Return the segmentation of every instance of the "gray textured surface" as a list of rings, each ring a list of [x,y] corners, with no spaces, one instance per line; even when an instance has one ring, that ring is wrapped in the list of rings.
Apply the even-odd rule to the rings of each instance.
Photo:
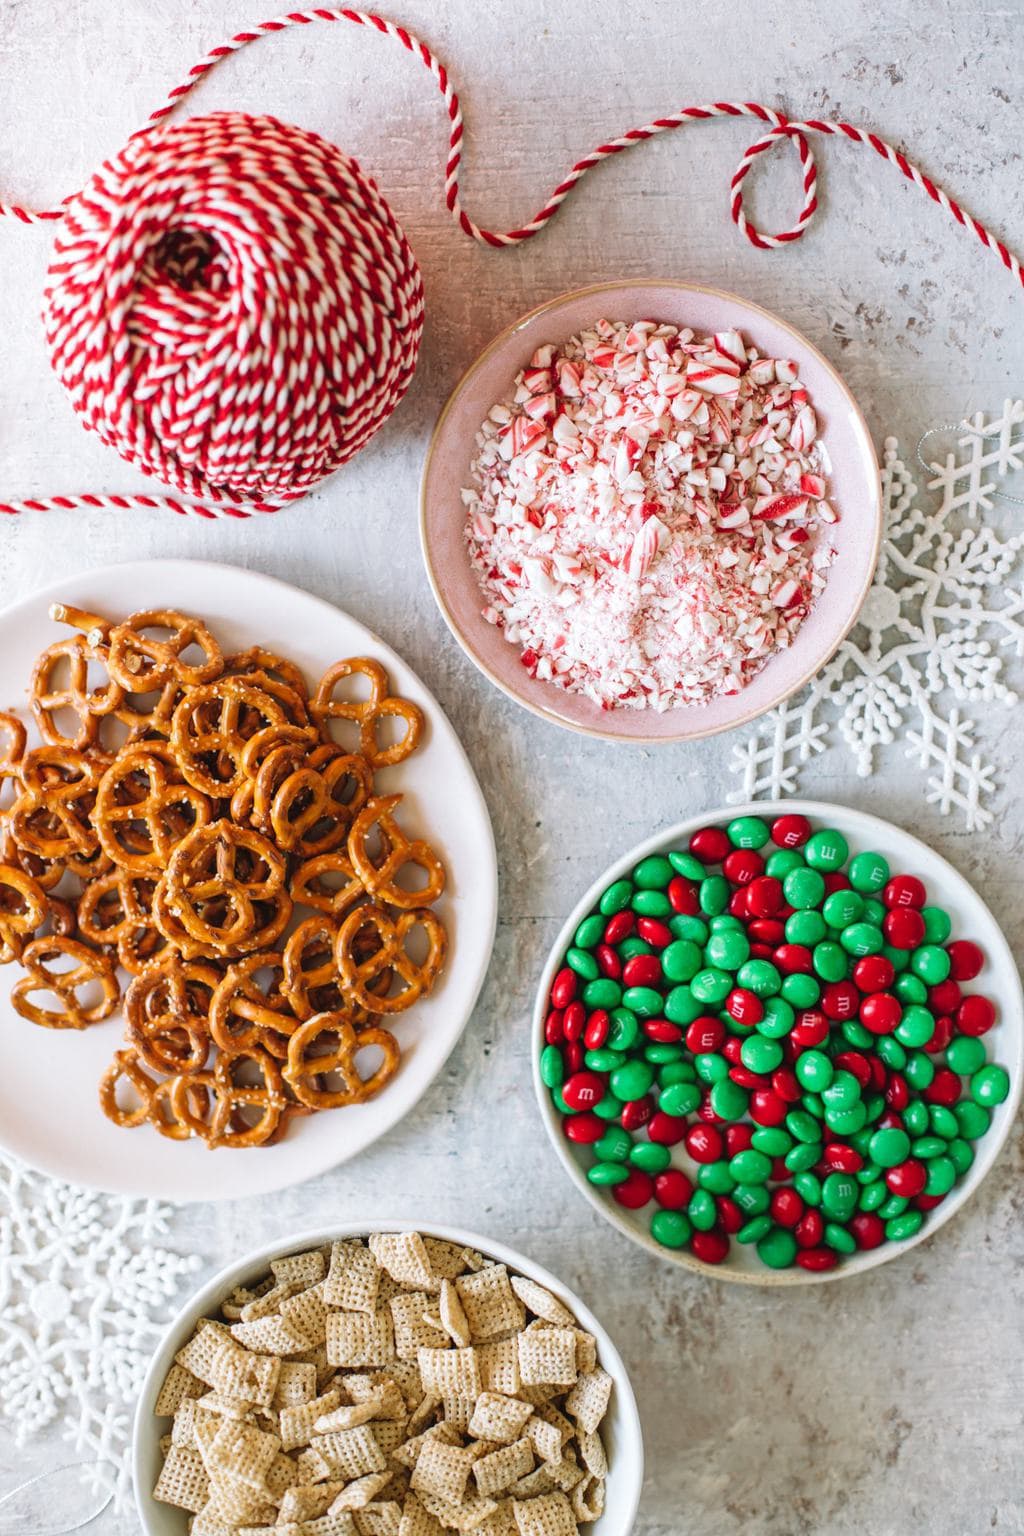
[[[763,1295],[688,1278],[631,1250],[570,1191],[540,1134],[530,1087],[525,1026],[533,979],[562,913],[611,855],[658,826],[722,797],[728,740],[654,753],[582,743],[517,711],[480,680],[450,641],[429,597],[415,537],[418,470],[438,404],[481,344],[520,311],[574,284],[625,276],[674,275],[738,290],[793,321],[841,367],[876,430],[912,445],[925,427],[1020,392],[1024,351],[1021,298],[998,265],[869,152],[826,142],[821,218],[800,246],[771,256],[753,251],[727,222],[727,179],[752,134],[742,123],[695,126],[599,170],[540,241],[504,255],[476,248],[454,231],[439,201],[445,136],[440,102],[423,70],[384,40],[341,26],[263,42],[219,70],[194,103],[272,111],[334,137],[379,177],[425,267],[429,320],[422,365],[407,402],[370,448],[309,503],[271,520],[206,528],[163,516],[51,515],[0,528],[0,602],[63,572],[130,556],[203,555],[262,568],[334,600],[379,631],[418,667],[462,732],[492,808],[502,868],[502,924],[486,993],[461,1047],[412,1120],[350,1168],[265,1203],[198,1211],[187,1233],[211,1264],[274,1234],[330,1217],[402,1215],[454,1220],[502,1235],[560,1273],[594,1305],[620,1343],[635,1380],[649,1447],[649,1478],[637,1536],[967,1536],[1024,1530],[1024,1487],[1019,1454],[1024,1282],[1020,1135],[968,1209],[935,1242],[872,1276],[799,1294]],[[607,134],[684,103],[737,96],[777,103],[793,114],[847,115],[902,144],[981,217],[1021,243],[1020,77],[1022,5],[739,3],[562,4],[407,0],[400,17],[432,41],[464,88],[469,129],[468,208],[495,226],[525,216],[571,160]],[[254,0],[68,0],[59,8],[9,0],[0,10],[0,195],[32,202],[61,194],[128,134],[204,47],[266,11]],[[48,233],[6,225],[0,233],[0,490],[13,494],[137,487],[125,465],[81,432],[46,367],[36,318]],[[1024,833],[1016,770],[1020,726],[1001,715],[985,727],[1004,772],[994,832],[969,838],[924,806],[897,753],[873,781],[857,780],[838,750],[817,760],[805,789],[890,815],[930,839],[978,884],[1016,942],[1024,937],[1016,864]],[[788,221],[799,190],[793,162],[764,168],[752,204],[769,228]],[[134,1531],[132,1518],[104,1517],[96,1536]],[[16,1459],[0,1434],[0,1467],[13,1474]]]

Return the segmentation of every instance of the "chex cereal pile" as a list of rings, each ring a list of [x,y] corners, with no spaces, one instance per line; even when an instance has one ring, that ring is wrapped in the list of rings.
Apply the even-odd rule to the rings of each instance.
[[[161,1443],[164,1460],[154,1497],[191,1513],[190,1536],[438,1536],[442,1531],[477,1532],[482,1536],[577,1536],[579,1524],[597,1520],[603,1510],[606,1458],[599,1431],[613,1383],[598,1362],[595,1340],[549,1290],[474,1251],[415,1232],[346,1240],[274,1261],[260,1284],[228,1295],[217,1319],[203,1318],[171,1368],[154,1408],[174,1421]]]
[[[834,553],[825,532],[837,515],[825,498],[828,464],[814,411],[791,360],[763,357],[734,330],[706,337],[648,320],[630,325],[604,321],[561,346],[543,345],[518,375],[510,398],[492,408],[479,433],[473,487],[464,491],[468,550],[485,598],[484,617],[520,648],[530,674],[587,696],[603,707],[668,709],[739,691],[774,652],[787,647],[822,587]]]

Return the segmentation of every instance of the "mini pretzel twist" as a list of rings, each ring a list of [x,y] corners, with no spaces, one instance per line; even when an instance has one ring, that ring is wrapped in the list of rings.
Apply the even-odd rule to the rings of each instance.
[[[156,887],[155,879],[116,869],[87,883],[78,904],[77,915],[78,925],[85,939],[100,947],[116,945],[119,964],[131,974],[136,976],[161,956],[169,942],[154,924],[153,903]]]
[[[285,710],[279,702],[252,682],[236,677],[226,677],[209,684],[188,689],[174,711],[171,723],[170,738],[182,775],[195,788],[214,797],[229,797],[246,779],[242,758],[247,741],[267,726],[285,723]]]
[[[210,1041],[208,1023],[211,1001],[220,981],[220,974],[210,966],[170,960],[151,965],[132,981],[125,996],[124,1009],[127,1040],[144,1066],[158,1072],[174,1074],[199,1072],[208,1060]]]
[[[109,629],[107,663],[111,676],[125,691],[138,694],[158,689],[171,682],[182,688],[207,683],[220,675],[224,665],[220,647],[206,626],[199,620],[172,610],[149,610],[136,613]],[[200,664],[183,661],[183,653],[197,646],[204,656]],[[159,637],[162,631],[169,631],[167,638]]]
[[[0,785],[0,815],[5,814],[4,800],[10,801],[17,794],[21,784],[21,767],[27,744],[27,732],[21,720],[13,713],[0,711]]]
[[[284,888],[287,866],[283,854],[260,834],[223,819],[194,829],[177,848],[159,885],[156,909],[158,924],[160,911],[167,907],[193,940],[221,952],[264,949],[281,935],[290,917],[293,903]]]
[[[347,841],[348,853],[355,874],[373,899],[402,910],[409,910],[435,902],[445,888],[445,870],[434,849],[424,840],[407,838],[398,826],[393,813],[402,800],[401,794],[371,799],[354,820]],[[404,889],[397,883],[400,873],[416,868],[426,874],[426,882],[413,890]],[[374,858],[369,851],[369,841],[375,827],[379,830],[382,846],[379,857]]]
[[[104,648],[93,644],[83,635],[73,635],[56,642],[43,651],[37,660],[32,674],[29,691],[30,707],[44,741],[53,746],[64,746],[82,751],[98,743],[103,719],[123,704],[124,690],[111,678],[101,687],[89,688],[89,666],[105,667],[106,655]],[[71,715],[78,723],[73,735],[63,731],[58,717],[63,713]],[[67,682],[57,682],[58,673],[65,665],[67,669]]]
[[[124,747],[100,780],[92,819],[100,845],[116,865],[138,874],[163,871],[174,850],[192,828],[204,826],[212,819],[209,797],[182,780],[173,751],[166,743],[148,742]]]
[[[356,1001],[369,1010],[384,1014],[404,1011],[432,989],[446,957],[447,935],[444,926],[429,908],[420,908],[404,912],[395,920],[381,907],[371,905],[358,908],[341,923],[336,943],[336,959],[343,983]],[[371,989],[374,981],[389,969],[402,984],[402,990],[394,995],[376,996]],[[425,958],[420,962],[413,960],[406,947],[407,941],[418,927],[424,930],[428,946]],[[360,958],[360,939],[367,939],[375,946],[370,954]]]
[[[364,1102],[378,1093],[394,1076],[400,1060],[400,1049],[394,1036],[384,1028],[373,1026],[357,1032],[345,1014],[326,1012],[314,1016],[301,1025],[290,1038],[284,1077],[301,1103],[314,1110],[335,1108]],[[358,1052],[371,1047],[379,1048],[383,1054],[380,1065],[366,1078],[359,1070]],[[330,1085],[332,1077],[338,1081],[337,1088]]]
[[[284,947],[282,989],[296,1017],[304,1021],[316,1013],[329,1012],[345,1016],[358,1030],[378,1021],[377,1013],[366,1009],[344,991],[335,956],[338,924],[326,914],[317,914],[303,920],[289,937]],[[385,994],[390,988],[392,976],[385,968],[371,985],[374,995]],[[369,946],[357,945],[357,952],[360,956],[371,952]]]
[[[91,859],[99,850],[98,836],[91,820],[97,788],[105,762],[76,749],[58,746],[44,746],[26,753],[21,765],[22,792],[11,808],[10,823],[15,842],[45,860]]]
[[[298,866],[291,879],[289,890],[293,903],[308,906],[328,915],[339,917],[365,896],[365,889],[345,851],[339,848],[331,852],[306,860]]]
[[[288,1104],[280,1069],[271,1054],[256,1048],[251,1048],[233,1055],[222,1054],[218,1057],[213,1073],[216,1102],[207,1137],[209,1147],[239,1148],[264,1145],[275,1135]],[[247,1070],[259,1073],[261,1082],[242,1081],[235,1075]],[[179,1101],[176,1095],[174,1100],[176,1109]]]
[[[21,870],[11,865],[0,864],[0,966],[19,959],[29,939],[42,925],[47,915],[47,895],[37,882]]]
[[[275,681],[282,682],[307,704],[309,699],[308,687],[301,669],[288,659],[258,645],[225,658],[224,673],[230,675],[248,675],[259,674]]]
[[[358,728],[360,753],[374,769],[402,762],[416,750],[423,732],[424,718],[421,710],[412,701],[390,694],[387,674],[381,664],[369,658],[351,658],[335,663],[321,678],[310,706],[312,716],[325,731],[331,720],[354,722]],[[365,677],[369,684],[369,695],[365,700],[336,698],[335,689],[338,683],[351,677]],[[378,724],[387,719],[401,720],[405,730],[399,741],[387,747],[380,746],[377,737]]]
[[[102,1111],[114,1124],[126,1128],[133,1128],[146,1122],[149,1116],[154,1093],[158,1085],[143,1068],[134,1049],[129,1047],[115,1052],[114,1059],[100,1080],[99,1099]],[[127,1082],[139,1100],[136,1104],[123,1105],[117,1096],[121,1082]]]
[[[231,966],[220,981],[211,1001],[208,1021],[210,1034],[218,1047],[230,1055],[258,1047],[281,1059],[286,1056],[288,1038],[299,1023],[283,984],[283,956],[278,950],[249,956]],[[260,974],[270,977],[266,984],[261,984]]]
[[[15,984],[11,994],[12,1004],[21,1016],[38,1025],[49,1028],[82,1030],[110,1016],[118,1005],[120,992],[112,961],[77,940],[53,935],[32,940],[21,953],[20,962],[26,974]],[[101,994],[96,1002],[82,1003],[77,996],[78,990],[96,983]],[[40,992],[51,995],[60,1006],[47,1008],[31,999]],[[64,961],[72,962],[68,968],[58,971],[51,968]]]

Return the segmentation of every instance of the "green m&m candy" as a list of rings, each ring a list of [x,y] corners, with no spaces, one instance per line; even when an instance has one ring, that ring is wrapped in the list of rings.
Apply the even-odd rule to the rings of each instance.
[[[970,1091],[971,1097],[977,1105],[987,1108],[996,1106],[1004,1102],[1009,1095],[1010,1085],[1009,1075],[1004,1068],[995,1064],[987,1064],[974,1073],[970,1080]]]
[[[647,890],[661,890],[668,886],[675,874],[674,869],[668,858],[660,855],[650,855],[642,860],[633,871],[633,881],[637,887]]]
[[[842,834],[836,830],[826,828],[812,834],[803,848],[804,856],[811,869],[827,873],[839,870],[847,860],[849,852],[848,844]]]
[[[946,1063],[952,1071],[962,1076],[970,1076],[985,1064],[986,1050],[982,1041],[978,1037],[960,1036],[950,1042],[945,1054]]]
[[[756,1250],[762,1261],[771,1268],[779,1269],[788,1267],[793,1264],[797,1253],[797,1242],[791,1231],[785,1228],[773,1225],[767,1233],[756,1242]]]
[[[691,939],[679,938],[667,946],[661,953],[661,963],[663,974],[668,981],[674,984],[689,982],[702,967],[703,959],[701,947]]]
[[[599,900],[599,907],[601,912],[605,917],[609,917],[622,910],[629,905],[633,895],[633,883],[626,878],[615,882],[606,889]]]
[[[882,855],[874,852],[863,852],[855,856],[850,862],[847,873],[853,888],[862,893],[869,893],[881,890],[890,879],[890,866]]]
[[[603,918],[598,914],[591,914],[580,923],[574,936],[575,945],[580,948],[589,949],[602,942],[605,925]]]
[[[728,824],[727,835],[735,847],[740,848],[758,850],[768,842],[770,837],[770,829],[764,820],[755,816],[743,816],[735,819]]]
[[[792,871],[783,881],[783,890],[785,898],[789,905],[797,909],[819,908],[825,896],[825,883],[823,877],[817,870],[810,868],[800,868]]]

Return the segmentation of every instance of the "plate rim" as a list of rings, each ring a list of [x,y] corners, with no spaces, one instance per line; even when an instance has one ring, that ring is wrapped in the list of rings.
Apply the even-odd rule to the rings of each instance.
[[[547,954],[537,985],[530,1026],[531,1073],[536,1101],[551,1145],[573,1184],[604,1219],[637,1246],[671,1264],[726,1283],[775,1288],[831,1283],[863,1274],[901,1257],[934,1235],[965,1206],[1005,1149],[1024,1095],[1024,994],[1019,967],[1001,925],[972,882],[938,851],[897,823],[837,802],[785,798],[711,807],[651,835],[612,861],[594,880],[568,914]],[[979,1154],[954,1198],[931,1216],[911,1238],[850,1256],[853,1261],[821,1273],[795,1268],[746,1271],[703,1262],[684,1249],[668,1250],[646,1232],[634,1228],[612,1202],[603,1198],[570,1155],[548,1090],[541,1081],[539,1064],[550,986],[570,937],[605,886],[643,858],[687,837],[698,827],[748,815],[771,816],[796,813],[820,819],[838,811],[870,832],[884,833],[892,829],[923,850],[976,899],[991,925],[991,934],[1015,986],[1012,998],[1001,1001],[1007,1017],[1012,1009],[1016,1019],[1016,1071],[1011,1073],[1011,1090],[1004,1104],[1004,1123],[983,1154]]]
[[[884,535],[884,514],[881,490],[881,465],[864,412],[834,364],[798,329],[773,311],[732,291],[673,278],[644,278],[596,283],[563,292],[524,313],[502,328],[464,370],[446,399],[434,425],[423,462],[419,493],[419,530],[421,553],[432,594],[447,628],[469,660],[506,697],[548,723],[580,735],[622,746],[662,746],[708,739],[751,723],[799,692],[836,653],[858,621],[873,584]],[[686,293],[707,295],[733,303],[785,330],[801,344],[832,377],[845,399],[869,466],[873,467],[874,534],[866,578],[855,600],[851,619],[826,656],[762,706],[750,708],[735,719],[716,725],[688,729],[669,735],[624,734],[571,720],[525,692],[521,694],[502,680],[472,646],[445,601],[432,556],[428,527],[428,482],[441,434],[459,396],[496,351],[531,322],[578,300],[600,294],[647,288],[670,288]]]
[[[260,1198],[293,1188],[333,1171],[369,1150],[378,1141],[390,1134],[406,1115],[411,1114],[441,1072],[463,1036],[478,1002],[490,967],[496,937],[499,902],[499,872],[495,839],[489,808],[467,750],[447,714],[413,665],[363,622],[334,603],[294,583],[256,569],[227,562],[181,556],[169,556],[88,566],[40,587],[0,609],[0,628],[37,604],[55,602],[69,585],[144,572],[150,578],[155,568],[177,567],[223,574],[280,589],[322,609],[331,619],[339,617],[357,627],[378,647],[386,667],[392,660],[412,674],[428,702],[432,720],[440,716],[446,723],[475,792],[488,836],[485,851],[491,876],[486,887],[490,906],[486,943],[473,970],[472,1000],[443,1057],[404,1110],[398,1111],[362,1145],[350,1151],[331,1155],[331,1140],[324,1141],[329,1155],[299,1174],[275,1178],[244,1194],[215,1182],[201,1194],[151,1194],[101,1183],[44,1159],[30,1159],[7,1143],[0,1119],[0,1153],[44,1176],[93,1192],[123,1198],[156,1198],[180,1206],[202,1203],[221,1204],[240,1198]]]

